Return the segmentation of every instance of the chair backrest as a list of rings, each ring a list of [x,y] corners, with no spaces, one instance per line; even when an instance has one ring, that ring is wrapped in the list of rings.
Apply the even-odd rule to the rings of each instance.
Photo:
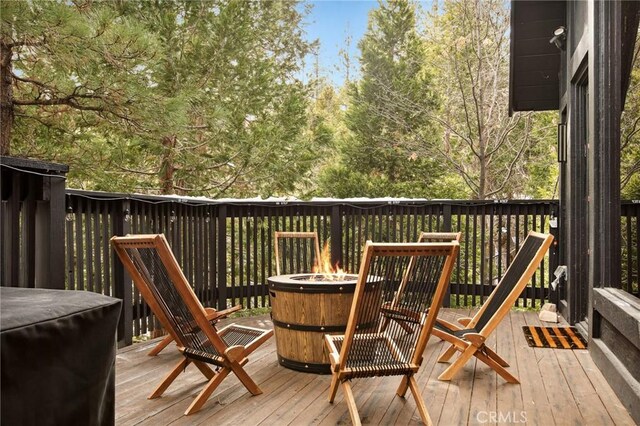
[[[421,232],[418,238],[418,243],[445,243],[455,241],[460,243],[461,236],[461,232]],[[406,297],[404,292],[411,292],[411,283],[403,281],[399,286],[393,305],[396,306],[404,304],[403,299]],[[413,266],[411,262],[407,268],[412,268]]]
[[[133,281],[145,300],[164,327],[168,329],[179,345],[190,350],[212,354],[222,354],[227,346],[217,333],[206,317],[206,312],[193,291],[175,258],[163,234],[131,235],[123,237],[112,237],[111,243]]]
[[[344,340],[340,349],[340,369],[350,368],[354,376],[377,375],[369,369],[373,360],[375,365],[387,364],[398,370],[416,368],[420,365],[422,355],[442,302],[459,249],[459,245],[456,241],[447,243],[366,243]],[[403,304],[400,308],[393,308],[392,313],[397,320],[383,324],[388,316],[384,309],[393,306],[396,292],[401,283],[406,283]],[[387,350],[379,345],[386,345]],[[407,332],[407,327],[413,332]]]
[[[513,260],[499,282],[481,308],[466,328],[473,328],[486,336],[496,328],[504,315],[511,309],[534,274],[544,257],[553,240],[554,236],[530,231]]]
[[[445,242],[454,241],[461,242],[461,232],[421,232],[418,239],[418,242]]]
[[[319,261],[321,255],[317,232],[283,232],[277,231],[275,234],[275,249],[276,271],[277,275],[299,273],[308,273],[313,272],[314,265]]]

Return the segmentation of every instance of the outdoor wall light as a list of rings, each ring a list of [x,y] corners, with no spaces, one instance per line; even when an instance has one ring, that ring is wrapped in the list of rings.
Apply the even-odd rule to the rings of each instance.
[[[557,136],[558,139],[557,144],[557,161],[560,163],[565,163],[567,160],[567,128],[566,123],[558,123]]]
[[[67,206],[65,218],[67,222],[71,222],[75,220],[75,215],[72,207],[70,205],[68,208]]]
[[[563,26],[559,26],[554,32],[554,36],[550,39],[550,43],[555,44],[555,46],[559,49],[564,51],[565,49],[566,35],[566,28]]]

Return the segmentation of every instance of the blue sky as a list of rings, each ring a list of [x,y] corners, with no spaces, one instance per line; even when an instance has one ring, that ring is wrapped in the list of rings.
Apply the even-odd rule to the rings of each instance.
[[[339,51],[344,48],[347,35],[351,35],[352,39],[349,51],[352,63],[351,68],[352,77],[358,74],[359,68],[357,60],[359,53],[357,45],[366,30],[369,11],[378,5],[377,1],[361,0],[325,0],[323,1],[308,1],[313,7],[306,20],[307,24],[306,31],[308,40],[319,39],[320,43],[319,59],[321,74],[338,86],[343,84],[345,77],[345,71],[343,66],[339,66],[340,62]],[[314,58],[310,57],[306,68],[308,73],[312,73]]]

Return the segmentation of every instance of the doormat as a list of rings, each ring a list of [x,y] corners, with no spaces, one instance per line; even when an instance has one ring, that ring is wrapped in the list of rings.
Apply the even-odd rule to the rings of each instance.
[[[563,349],[586,349],[587,343],[579,333],[575,327],[551,327],[529,326],[523,326],[523,331],[528,343],[530,347],[554,348]]]

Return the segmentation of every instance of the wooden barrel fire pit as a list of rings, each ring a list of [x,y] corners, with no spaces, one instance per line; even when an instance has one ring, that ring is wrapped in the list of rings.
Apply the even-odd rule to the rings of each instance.
[[[324,346],[324,334],[343,334],[346,329],[358,275],[348,274],[339,280],[330,281],[320,274],[302,274],[282,275],[268,278],[273,321],[279,362],[282,366],[295,370],[319,374],[330,374],[330,362]],[[364,318],[359,327],[374,327],[377,322],[377,316],[372,318]],[[370,297],[380,297],[381,292],[377,292]]]

